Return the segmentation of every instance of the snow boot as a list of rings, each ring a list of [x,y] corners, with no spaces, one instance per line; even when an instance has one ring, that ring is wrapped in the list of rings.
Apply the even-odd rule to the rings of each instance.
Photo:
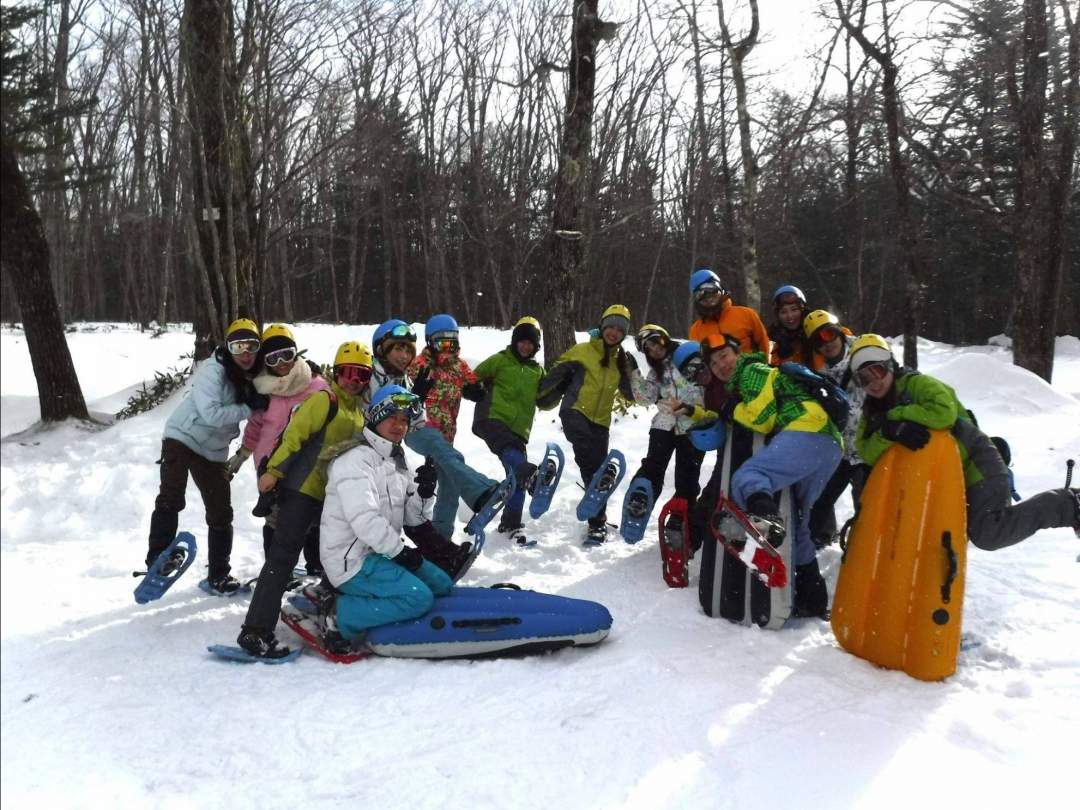
[[[642,518],[648,511],[650,506],[649,499],[645,492],[640,490],[633,490],[627,497],[627,502],[625,508],[629,515],[636,519]]]
[[[278,641],[273,631],[255,629],[243,626],[237,640],[237,645],[256,658],[277,659],[287,657],[292,651]]]
[[[235,593],[242,587],[242,583],[233,576],[227,574],[223,576],[213,579],[208,578],[207,583],[210,589],[216,593],[222,595],[231,595]]]
[[[314,584],[304,587],[302,591],[303,595],[313,604],[320,615],[329,615],[333,613],[335,608],[336,592],[334,588],[325,580],[321,580]]]
[[[816,617],[824,619],[829,619],[827,586],[820,572],[818,562],[816,558],[810,562],[795,567],[794,590],[792,615],[799,617]]]
[[[584,543],[588,547],[601,545],[606,542],[607,536],[607,527],[606,520],[602,520],[595,525],[590,522]]]
[[[156,508],[151,515],[146,563],[147,567],[151,566],[157,558],[175,539],[178,527],[179,513]],[[184,552],[179,552],[182,564]],[[169,573],[175,570],[178,565],[170,569]],[[168,575],[164,571],[162,575]]]
[[[184,550],[178,548],[172,552],[168,558],[163,562],[159,571],[159,575],[163,577],[169,577],[184,564],[187,556]]]
[[[748,496],[746,512],[750,521],[766,540],[776,548],[783,542],[785,534],[785,527],[775,500],[771,494],[764,492],[758,492]]]

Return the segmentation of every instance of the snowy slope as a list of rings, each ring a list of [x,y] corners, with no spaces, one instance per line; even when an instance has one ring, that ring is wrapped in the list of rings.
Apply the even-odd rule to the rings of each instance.
[[[4,441],[0,469],[0,631],[2,736],[0,798],[11,806],[291,807],[295,806],[584,808],[605,807],[941,807],[951,803],[1014,807],[1073,794],[1076,730],[1080,725],[1079,543],[1069,529],[1046,531],[1026,544],[993,554],[970,549],[964,643],[958,674],[940,685],[877,669],[839,650],[826,623],[807,621],[779,632],[746,629],[704,616],[697,603],[696,572],[689,590],[668,590],[661,579],[655,525],[634,548],[619,541],[586,552],[572,511],[579,492],[572,460],[550,513],[532,529],[539,547],[520,551],[495,534],[464,584],[506,582],[603,602],[616,618],[612,634],[601,646],[528,659],[486,662],[422,662],[380,659],[338,668],[309,655],[282,667],[243,667],[209,658],[205,645],[234,640],[247,604],[208,598],[197,590],[194,570],[161,601],[139,608],[131,598],[157,484],[160,433],[179,395],[163,407],[96,433],[68,425]],[[1061,485],[1066,457],[1080,457],[1080,340],[1061,338],[1053,387],[1011,365],[1007,349],[997,346],[960,349],[924,341],[922,367],[953,385],[987,430],[1010,438],[1021,494]],[[155,340],[120,325],[69,335],[80,379],[93,411],[116,411],[134,387],[190,350],[191,335],[175,331]],[[35,389],[22,334],[0,333],[2,433],[23,430],[36,419]],[[249,515],[256,494],[250,466],[235,483],[235,573],[254,577],[262,560],[260,522]],[[369,339],[371,327],[301,326],[295,331],[314,359],[328,359],[342,339]],[[641,410],[613,426],[611,444],[624,450],[632,465],[645,454],[649,414]],[[472,405],[465,402],[458,445],[476,467],[497,477],[499,463],[469,431]],[[504,345],[506,332],[472,328],[463,334],[464,357],[474,364]],[[535,457],[549,438],[564,442],[553,413],[540,413],[529,449]],[[191,486],[180,526],[204,536],[199,492]],[[821,555],[831,585],[840,556],[830,548]],[[614,521],[622,502],[618,493],[608,514]]]

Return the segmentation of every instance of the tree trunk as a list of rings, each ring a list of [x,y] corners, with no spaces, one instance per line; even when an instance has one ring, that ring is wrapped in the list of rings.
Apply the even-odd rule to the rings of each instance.
[[[71,417],[87,419],[88,413],[66,340],[63,324],[50,277],[49,250],[41,220],[34,206],[11,144],[4,138],[0,144],[0,196],[4,200],[0,210],[0,261],[15,293],[22,319],[38,391],[41,421],[58,421]]]

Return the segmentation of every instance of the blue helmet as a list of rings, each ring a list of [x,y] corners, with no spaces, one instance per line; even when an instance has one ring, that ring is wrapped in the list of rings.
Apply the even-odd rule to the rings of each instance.
[[[678,371],[689,379],[696,377],[696,373],[687,376],[684,372],[688,363],[696,358],[700,364],[699,371],[704,367],[704,360],[702,356],[701,347],[700,343],[696,341],[683,341],[675,350],[672,356],[672,363]]]
[[[716,419],[699,423],[689,429],[688,433],[691,442],[696,449],[705,452],[722,449],[726,439],[726,427],[722,421]]]
[[[380,345],[386,337],[393,337],[409,341],[415,343],[416,339],[416,334],[407,323],[399,319],[391,319],[384,322],[377,327],[373,333],[372,344],[373,351],[378,353]]]
[[[690,276],[689,285],[689,291],[692,295],[701,285],[711,282],[715,284],[721,289],[723,289],[722,283],[719,277],[711,270],[707,268],[701,268],[696,271]]]
[[[403,387],[395,384],[390,384],[382,387],[378,390],[365,410],[365,421],[367,425],[373,428],[384,419],[398,412],[404,412],[408,417],[410,424],[418,419],[422,410],[422,404],[417,396]]]
[[[773,295],[774,306],[779,307],[783,303],[794,303],[791,301],[781,301],[782,296],[792,296],[796,298],[801,305],[805,308],[807,304],[806,298],[801,289],[793,285],[784,285],[776,289]]]
[[[434,336],[446,333],[457,333],[459,330],[458,324],[454,318],[448,314],[437,314],[429,319],[425,325],[425,341],[430,342]]]

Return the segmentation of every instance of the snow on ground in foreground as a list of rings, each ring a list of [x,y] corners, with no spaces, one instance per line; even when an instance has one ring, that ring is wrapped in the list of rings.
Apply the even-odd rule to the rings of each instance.
[[[826,623],[805,620],[780,632],[747,629],[704,616],[698,604],[696,569],[689,590],[669,590],[661,579],[655,524],[636,547],[616,541],[586,552],[573,511],[579,492],[572,460],[550,513],[531,529],[540,545],[521,551],[496,534],[463,584],[484,585],[500,581],[603,602],[616,618],[611,637],[598,647],[524,659],[484,662],[424,662],[378,659],[340,668],[308,655],[281,667],[231,665],[208,656],[206,644],[233,642],[247,603],[209,598],[196,588],[200,572],[192,571],[163,600],[140,608],[131,598],[157,484],[160,433],[181,392],[161,408],[95,433],[71,424],[5,441],[0,468],[0,621],[2,739],[0,793],[9,806],[289,807],[293,806],[585,808],[604,807],[848,807],[1028,806],[1074,793],[1075,730],[1080,726],[1079,541],[1068,528],[1043,532],[1026,544],[993,554],[970,549],[964,643],[957,675],[933,685],[876,668],[839,650]],[[1008,350],[997,345],[959,349],[921,341],[922,368],[952,384],[986,429],[1012,441],[1018,489],[1025,495],[1061,485],[1065,458],[1080,456],[1080,340],[1061,338],[1053,386],[1011,365]],[[156,339],[119,325],[68,335],[91,410],[114,413],[137,386],[190,351],[191,335],[178,330]],[[2,434],[25,429],[36,419],[35,388],[22,334],[2,332]],[[236,537],[233,568],[239,576],[255,576],[263,555],[250,466],[235,481]],[[343,339],[369,339],[371,327],[299,326],[296,332],[312,358],[326,360]],[[645,454],[649,413],[616,422],[611,441],[634,463]],[[458,445],[476,467],[496,477],[499,463],[470,432],[472,405],[465,402]],[[464,357],[474,364],[505,344],[506,332],[472,328],[463,334]],[[529,448],[534,457],[550,438],[566,444],[553,413],[539,413]],[[191,486],[180,526],[204,537],[200,496]],[[840,553],[832,547],[820,556],[832,586]],[[616,521],[622,502],[618,492],[608,513]]]

